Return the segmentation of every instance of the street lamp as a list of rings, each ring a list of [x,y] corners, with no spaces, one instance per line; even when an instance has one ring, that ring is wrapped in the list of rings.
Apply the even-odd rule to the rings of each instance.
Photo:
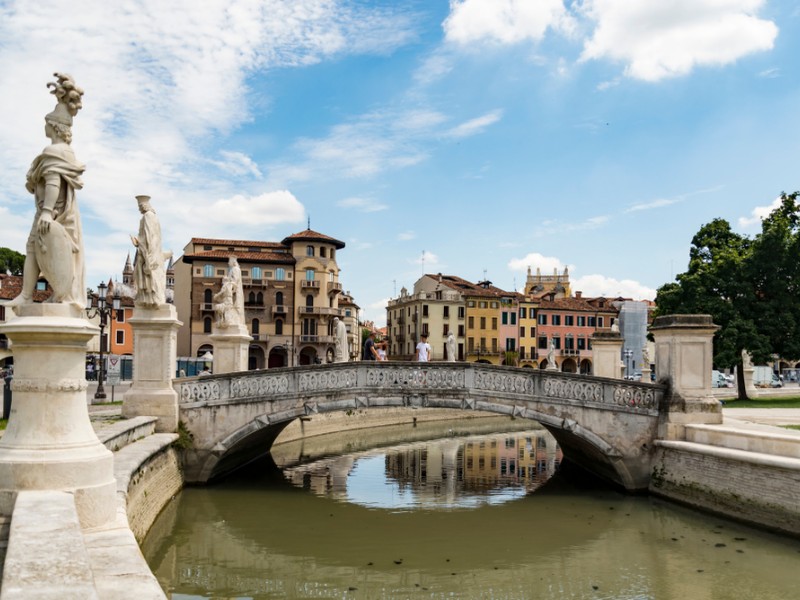
[[[106,398],[106,394],[104,388],[104,382],[106,373],[104,359],[104,329],[109,323],[108,318],[112,312],[120,309],[120,294],[118,289],[114,289],[112,304],[108,306],[107,299],[108,286],[101,282],[98,287],[96,304],[93,304],[94,294],[90,288],[87,292],[87,306],[86,310],[89,318],[93,318],[99,316],[100,337],[99,352],[98,385],[94,398],[101,400]]]
[[[625,359],[626,379],[632,379],[631,368],[631,360],[633,355],[633,351],[629,349],[623,350],[623,355]]]

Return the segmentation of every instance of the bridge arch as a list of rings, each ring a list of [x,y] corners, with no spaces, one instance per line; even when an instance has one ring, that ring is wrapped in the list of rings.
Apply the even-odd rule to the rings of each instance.
[[[223,474],[243,462],[265,452],[280,432],[295,418],[328,412],[389,407],[444,408],[486,412],[538,421],[554,434],[567,458],[632,491],[648,487],[653,441],[657,434],[659,404],[664,393],[663,386],[548,371],[467,363],[372,363],[366,361],[220,375],[205,378],[176,380],[180,417],[194,435],[195,448],[187,454],[186,481],[202,482]]]

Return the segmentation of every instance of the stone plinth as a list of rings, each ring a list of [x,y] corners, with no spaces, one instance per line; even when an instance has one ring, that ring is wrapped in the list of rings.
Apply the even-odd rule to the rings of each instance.
[[[177,332],[182,324],[177,318],[177,313],[174,305],[166,304],[156,308],[136,307],[130,320],[134,335],[133,383],[123,397],[122,415],[126,417],[151,416],[158,417],[156,432],[173,432],[177,430],[178,420],[178,397],[171,384],[176,372],[176,348]]]
[[[759,398],[759,392],[754,383],[754,373],[755,369],[751,366],[749,367],[743,367],[743,375],[746,393],[749,398]]]
[[[622,337],[620,332],[609,329],[597,329],[591,338],[592,348],[593,375],[600,377],[606,377],[616,379],[621,379],[622,377],[619,366],[623,342]]]
[[[244,324],[223,329],[215,329],[210,338],[213,344],[213,374],[219,374],[244,371],[248,370],[248,355],[249,345],[252,340]]]
[[[659,435],[663,439],[683,439],[685,424],[722,424],[722,405],[712,396],[711,381],[711,372],[713,368],[713,335],[720,328],[714,325],[709,315],[669,315],[656,318],[650,329],[655,339],[656,367],[656,381],[667,382],[671,390],[666,400]]]
[[[73,493],[80,523],[83,528],[97,527],[113,521],[116,511],[116,482],[113,472],[113,455],[98,439],[90,422],[86,400],[85,359],[89,340],[98,334],[99,329],[87,320],[82,310],[68,304],[35,304],[19,307],[20,316],[0,328],[13,343],[15,362],[15,376],[12,383],[13,401],[8,426],[0,442],[0,514],[11,515],[18,490],[55,490]]]

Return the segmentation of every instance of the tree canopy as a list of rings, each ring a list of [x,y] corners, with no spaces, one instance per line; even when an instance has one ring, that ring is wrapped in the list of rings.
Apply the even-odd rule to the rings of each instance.
[[[25,255],[8,248],[0,247],[0,273],[6,274],[7,273],[14,275],[22,275],[25,259]]]
[[[688,269],[676,277],[676,281],[660,287],[656,295],[657,314],[710,314],[720,329],[714,338],[714,364],[721,368],[732,367],[741,363],[741,350],[748,350],[756,363],[766,362],[774,354],[789,358],[800,358],[800,220],[798,200],[799,191],[788,195],[782,192],[779,206],[763,219],[761,232],[752,239],[733,231],[727,221],[719,218],[701,227],[691,242]]]

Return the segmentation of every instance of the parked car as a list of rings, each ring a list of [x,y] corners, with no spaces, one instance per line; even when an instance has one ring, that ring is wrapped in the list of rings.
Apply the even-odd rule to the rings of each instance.
[[[733,383],[728,378],[725,374],[717,370],[712,370],[711,383],[712,388],[733,387]]]

